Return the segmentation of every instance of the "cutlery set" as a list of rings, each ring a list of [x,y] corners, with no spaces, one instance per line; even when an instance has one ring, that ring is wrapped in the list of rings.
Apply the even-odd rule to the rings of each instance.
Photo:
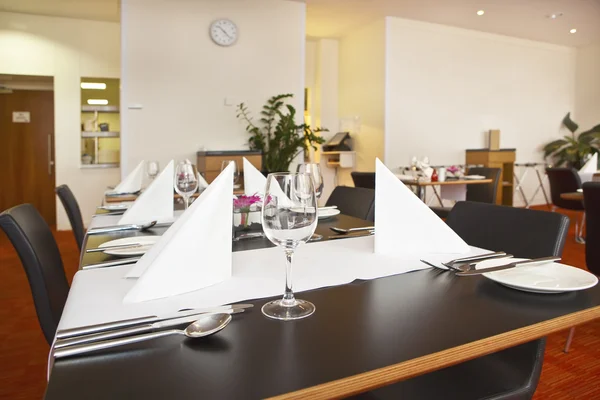
[[[492,267],[476,269],[477,263],[482,261],[494,259],[505,259],[509,260],[514,255],[503,252],[494,252],[470,257],[462,258],[440,263],[448,269],[444,269],[433,263],[424,260],[420,260],[421,262],[444,271],[454,271],[456,276],[469,276],[480,275],[486,273],[511,269],[520,266],[538,265],[545,264],[561,260],[561,257],[545,257],[528,260],[512,262]]]
[[[251,304],[238,304],[177,312],[165,317],[149,316],[123,320],[57,331],[53,349],[54,358],[61,358],[119,346],[176,334],[181,334],[191,338],[205,337],[221,330],[231,321],[232,315],[244,312],[254,306]],[[176,329],[167,329],[181,326],[189,324],[184,330]]]

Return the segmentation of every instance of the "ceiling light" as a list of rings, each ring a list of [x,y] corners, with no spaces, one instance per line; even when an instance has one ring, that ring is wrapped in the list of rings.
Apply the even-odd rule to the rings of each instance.
[[[88,99],[87,102],[90,105],[106,105],[108,104],[108,100],[106,99]]]
[[[556,19],[563,16],[563,13],[561,12],[557,13],[555,13],[548,15],[547,14],[547,18],[552,19]]]
[[[577,32],[577,29],[574,29],[574,28],[570,30],[570,33],[573,34]]]
[[[81,84],[81,88],[84,89],[106,90],[106,83],[83,82],[82,82]]]
[[[478,12],[477,10],[477,15],[480,16],[484,15],[485,11],[483,10],[479,10]]]

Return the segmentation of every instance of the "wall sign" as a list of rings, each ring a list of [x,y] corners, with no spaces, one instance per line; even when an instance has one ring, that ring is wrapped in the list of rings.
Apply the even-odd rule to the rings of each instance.
[[[30,112],[24,111],[17,111],[12,113],[12,122],[15,123],[30,123]]]

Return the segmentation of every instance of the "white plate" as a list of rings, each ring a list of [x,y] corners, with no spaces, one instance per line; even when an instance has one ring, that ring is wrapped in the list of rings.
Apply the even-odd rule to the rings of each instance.
[[[586,289],[594,286],[599,282],[596,276],[582,269],[558,263],[548,263],[548,264],[517,267],[506,270],[487,273],[484,273],[483,276],[496,282],[511,288],[529,292],[550,294],[553,293],[561,293]],[[477,269],[482,269],[505,264],[509,262],[521,261],[526,259],[515,258],[509,260],[505,259],[487,260],[477,264]]]
[[[340,210],[336,209],[326,209],[324,210],[318,210],[318,219],[322,220],[330,218],[336,216],[340,214]]]
[[[132,203],[130,202],[126,203],[110,204],[109,204],[102,206],[102,209],[111,211],[126,210],[130,207]]]
[[[127,257],[142,255],[152,247],[160,238],[160,236],[138,236],[134,237],[131,237],[114,240],[106,242],[98,246],[100,248],[122,245],[133,244],[143,244],[139,247],[135,247],[119,249],[106,250],[103,252],[110,255]]]
[[[468,180],[479,180],[486,179],[486,177],[481,175],[467,175],[463,176],[463,179]]]

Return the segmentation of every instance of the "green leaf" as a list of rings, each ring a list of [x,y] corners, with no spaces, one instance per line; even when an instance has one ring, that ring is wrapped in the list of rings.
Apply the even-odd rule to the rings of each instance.
[[[570,111],[563,119],[562,121],[563,125],[569,129],[571,131],[569,132],[575,133],[579,126],[573,121],[572,120],[570,116]]]

